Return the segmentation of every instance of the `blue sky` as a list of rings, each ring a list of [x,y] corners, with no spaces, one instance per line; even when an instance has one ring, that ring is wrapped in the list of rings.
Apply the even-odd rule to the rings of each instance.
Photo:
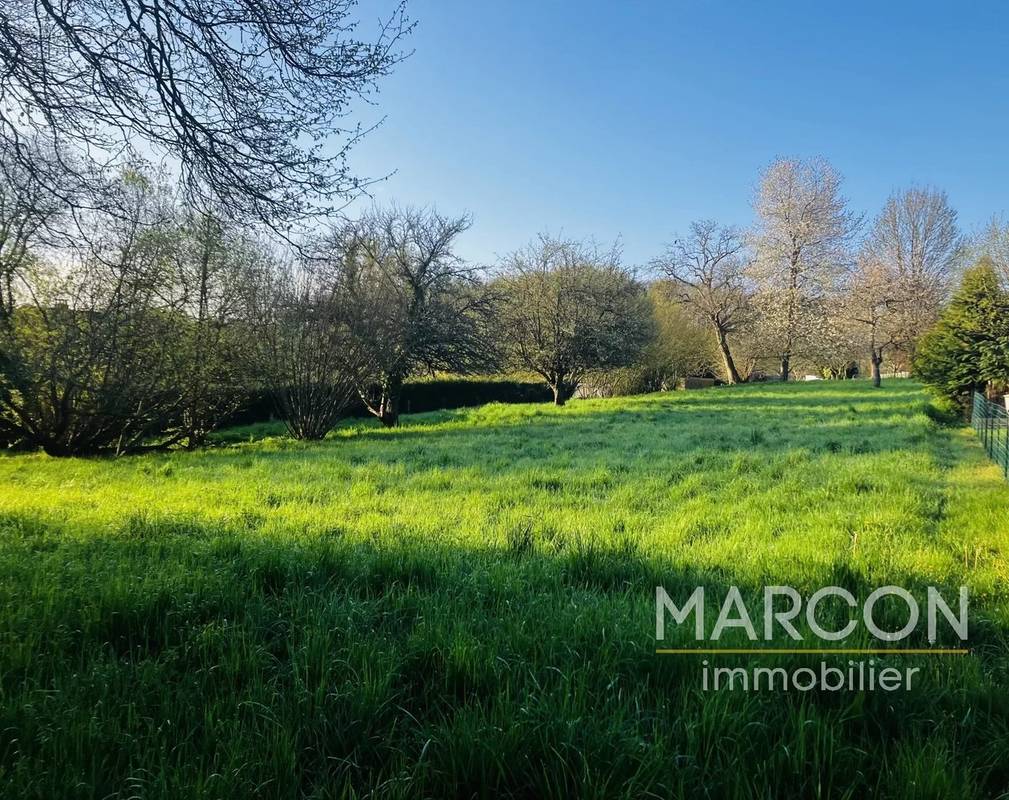
[[[410,0],[410,13],[419,23],[410,43],[416,53],[382,84],[376,107],[361,111],[364,122],[386,121],[352,152],[351,166],[366,176],[397,172],[373,191],[377,199],[436,206],[443,213],[471,212],[475,225],[459,243],[462,256],[487,263],[545,231],[609,241],[621,236],[627,262],[643,265],[692,220],[707,217],[742,226],[751,222],[750,200],[759,171],[778,155],[827,157],[842,173],[852,208],[873,215],[891,191],[916,182],[946,188],[966,230],[1009,208],[1009,4],[851,3],[605,2],[601,0]]]

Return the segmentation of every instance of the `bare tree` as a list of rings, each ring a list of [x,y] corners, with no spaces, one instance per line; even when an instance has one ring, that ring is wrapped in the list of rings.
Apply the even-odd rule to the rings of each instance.
[[[905,296],[905,288],[901,282],[891,271],[867,254],[863,254],[857,267],[846,283],[843,296],[844,314],[851,324],[852,335],[864,348],[868,349],[873,385],[877,387],[881,386],[881,368],[886,352],[900,346],[902,342],[898,322],[902,306],[907,302],[913,302],[913,298]]]
[[[850,259],[850,244],[862,221],[848,210],[846,200],[841,194],[841,175],[824,159],[806,160],[778,159],[763,173],[754,204],[758,222],[754,236],[756,255],[751,274],[757,284],[756,302],[759,310],[763,335],[776,352],[781,365],[781,380],[788,380],[792,357],[805,340],[816,332],[820,299],[836,282],[841,270]]]
[[[342,309],[332,286],[311,270],[281,262],[262,271],[248,294],[249,312],[258,352],[257,364],[261,382],[271,393],[278,412],[291,435],[300,439],[322,439],[342,417],[353,395],[353,383],[346,367],[344,349],[346,342]]]
[[[712,220],[693,222],[687,237],[675,239],[655,265],[672,281],[671,289],[675,297],[711,328],[716,338],[728,383],[735,384],[742,380],[732,355],[729,338],[745,320],[749,304],[745,275],[745,238],[734,228],[720,226]]]
[[[9,439],[21,439],[54,455],[125,452],[142,448],[162,433],[168,421],[179,413],[179,393],[171,378],[170,355],[176,344],[176,317],[162,304],[167,285],[168,241],[161,228],[167,211],[163,196],[142,176],[129,173],[121,183],[116,213],[90,220],[98,229],[81,256],[59,269],[39,263],[32,274],[30,301],[16,307],[0,344],[8,359],[0,381],[0,425]]]
[[[258,250],[249,236],[209,215],[179,207],[174,188],[138,170],[130,170],[105,197],[111,208],[79,217],[89,235],[39,256],[24,237],[17,272],[22,289],[0,328],[0,425],[9,440],[26,441],[54,454],[118,453],[154,446],[197,445],[243,401],[249,384],[246,355],[251,343],[243,296],[248,272],[257,266]]]
[[[978,236],[974,237],[971,247],[972,252],[969,261],[976,262],[986,257],[991,261],[1005,287],[1009,288],[1009,221],[997,216],[992,218]]]
[[[181,414],[171,434],[171,442],[184,442],[189,449],[203,444],[208,435],[240,407],[251,384],[249,330],[246,301],[248,284],[260,275],[268,255],[257,240],[237,226],[228,224],[225,218],[211,213],[180,209],[178,222],[172,226],[170,248],[173,269],[169,293],[164,299],[178,326],[176,346],[172,353],[176,385],[181,396]]]
[[[912,359],[918,339],[935,324],[948,295],[963,242],[957,224],[957,212],[950,206],[946,193],[930,187],[907,189],[892,195],[875,221],[865,246],[866,257],[877,266],[886,281],[874,280],[875,286],[888,285],[901,301],[893,306],[895,336]]]
[[[471,226],[469,217],[448,218],[430,210],[392,207],[374,210],[335,232],[325,241],[318,262],[340,294],[346,326],[345,358],[360,397],[370,412],[388,426],[398,425],[401,393],[405,380],[418,371],[468,373],[490,368],[495,360],[488,329],[490,301],[479,279],[479,269],[462,261],[453,251],[456,239]]]
[[[135,142],[142,142],[145,150],[178,163],[191,196],[209,197],[223,204],[232,214],[278,224],[316,214],[360,185],[346,166],[347,151],[363,132],[359,125],[344,123],[353,103],[366,97],[403,55],[396,48],[412,27],[400,2],[368,38],[357,35],[356,0],[305,0],[295,3],[278,0],[81,0],[71,2],[13,0],[0,6],[0,145],[44,186],[70,203],[69,186],[93,187],[94,175],[63,160],[52,171],[34,160],[29,142],[42,139],[55,153],[74,152],[88,155],[87,164],[118,165]]]
[[[38,181],[34,173],[0,149],[0,325],[12,318],[19,292],[24,295],[26,271],[35,257],[33,251],[52,239],[46,234],[63,214],[62,205],[44,185]],[[41,163],[48,157],[36,148],[31,148],[33,163]]]
[[[532,371],[543,377],[553,391],[556,406],[565,404],[590,372],[627,366],[633,363],[653,337],[654,329],[648,301],[642,286],[620,264],[618,251],[603,252],[585,243],[542,237],[506,260],[496,286],[500,296],[499,331],[513,367]]]

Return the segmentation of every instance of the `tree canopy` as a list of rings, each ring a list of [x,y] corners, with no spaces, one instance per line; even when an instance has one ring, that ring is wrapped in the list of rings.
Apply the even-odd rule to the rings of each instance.
[[[605,252],[585,243],[542,236],[535,242],[508,258],[495,288],[499,298],[499,332],[511,363],[516,368],[531,371],[541,376],[553,390],[556,405],[562,405],[572,397],[581,382],[594,371],[623,367],[633,363],[651,341],[654,333],[652,314],[644,289],[620,264],[617,251]]]
[[[69,204],[78,205],[101,187],[100,168],[120,164],[132,152],[176,162],[191,198],[219,202],[231,215],[283,226],[327,210],[334,199],[345,197],[361,184],[345,163],[349,148],[363,133],[362,127],[348,118],[353,102],[366,99],[403,55],[399,44],[412,27],[402,2],[387,9],[385,20],[367,34],[360,32],[355,0],[175,0],[144,3],[113,0],[42,1],[16,0],[0,4],[0,144],[7,159]],[[36,157],[41,148],[57,156],[51,161]]]

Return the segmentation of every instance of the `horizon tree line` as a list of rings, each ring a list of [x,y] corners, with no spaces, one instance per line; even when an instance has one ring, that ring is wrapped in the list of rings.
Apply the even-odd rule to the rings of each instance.
[[[292,436],[321,439],[357,401],[386,426],[398,425],[404,383],[418,375],[516,372],[539,376],[561,406],[583,388],[605,386],[608,375],[625,374],[624,391],[657,389],[688,373],[716,375],[729,384],[762,378],[762,365],[776,365],[779,379],[789,380],[798,363],[833,378],[852,374],[852,364],[866,361],[877,386],[885,359],[910,366],[921,338],[939,320],[968,247],[944,192],[919,187],[893,194],[862,236],[863,220],[848,209],[837,173],[826,161],[776,160],[763,175],[754,200],[757,222],[750,231],[699,220],[652,262],[651,281],[623,264],[620,248],[542,235],[488,268],[464,262],[456,253],[457,240],[472,225],[469,216],[448,217],[429,209],[374,207],[356,218],[332,224],[293,248],[217,209],[193,204],[184,190],[136,163],[103,192],[105,207],[81,215],[29,176],[25,191],[8,179],[0,187],[0,429],[4,438],[58,454],[131,452],[151,447],[199,447],[257,388],[268,392]],[[1005,227],[994,223],[977,250],[996,252],[1006,244]]]

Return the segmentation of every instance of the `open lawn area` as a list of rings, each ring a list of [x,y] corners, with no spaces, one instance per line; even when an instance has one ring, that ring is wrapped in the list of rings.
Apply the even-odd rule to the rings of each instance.
[[[232,432],[211,449],[102,460],[0,456],[0,794],[12,798],[822,797],[981,798],[1009,792],[1009,487],[968,428],[938,424],[919,385],[909,381],[756,385],[552,405],[498,405],[406,417],[395,430],[352,423],[316,445],[250,431]],[[969,655],[886,656],[877,661],[921,667],[912,690],[896,692],[702,691],[699,655],[656,655],[655,586],[683,598],[700,583],[720,599],[718,588],[736,584],[761,620],[757,594],[764,585],[793,585],[806,597],[825,584],[845,587],[861,598],[879,586],[940,587],[951,602],[961,584],[971,588]],[[819,656],[715,656],[717,665],[816,665]],[[663,647],[694,647],[692,626],[671,627]],[[879,646],[862,628],[844,646]],[[902,645],[927,648],[923,625]],[[738,629],[720,643],[750,644]],[[939,645],[957,646],[946,626]]]

